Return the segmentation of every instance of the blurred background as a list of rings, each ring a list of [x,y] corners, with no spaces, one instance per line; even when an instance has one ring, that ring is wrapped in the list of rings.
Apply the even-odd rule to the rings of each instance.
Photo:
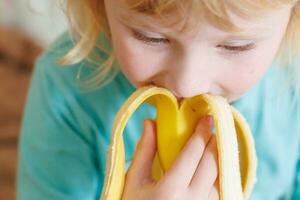
[[[15,192],[17,159],[18,157],[18,140],[23,111],[28,88],[31,78],[31,74],[35,60],[40,53],[58,36],[67,29],[66,19],[61,10],[57,0],[0,0],[0,92],[0,200],[11,200],[16,198]]]

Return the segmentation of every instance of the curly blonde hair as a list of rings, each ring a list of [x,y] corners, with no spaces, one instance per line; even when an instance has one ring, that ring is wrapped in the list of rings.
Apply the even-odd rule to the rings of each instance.
[[[243,30],[234,25],[227,14],[226,9],[229,8],[238,15],[250,20],[258,19],[268,11],[279,8],[282,6],[292,5],[293,7],[288,27],[275,60],[280,62],[284,66],[288,66],[296,59],[300,60],[300,13],[299,0],[250,0],[252,1],[240,0],[229,1],[221,0],[217,1],[205,0],[126,0],[126,2],[131,9],[137,13],[142,13],[146,20],[150,17],[159,17],[159,19],[167,19],[166,25],[170,25],[177,22],[173,16],[184,17],[188,14],[187,22],[181,31],[188,31],[190,23],[195,23],[201,12],[207,14],[208,20],[218,27],[226,31],[237,32]],[[110,44],[111,37],[104,6],[104,0],[82,0],[78,1],[70,0],[63,1],[64,10],[69,20],[71,35],[75,43],[74,47],[65,55],[59,60],[59,64],[65,65],[77,63],[85,59],[97,65],[94,75],[82,82],[85,88],[93,88],[103,86],[111,81],[118,71],[117,65],[113,65],[115,60],[111,46],[105,46],[97,40],[102,33],[104,37]],[[300,74],[295,78],[291,78],[292,84],[299,84]],[[104,58],[99,56],[96,52],[98,49],[108,55]]]

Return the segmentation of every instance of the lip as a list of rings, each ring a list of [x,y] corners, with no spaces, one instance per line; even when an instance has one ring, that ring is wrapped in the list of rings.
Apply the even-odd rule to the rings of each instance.
[[[176,95],[177,102],[180,106],[181,102],[185,99],[182,97],[177,97]]]

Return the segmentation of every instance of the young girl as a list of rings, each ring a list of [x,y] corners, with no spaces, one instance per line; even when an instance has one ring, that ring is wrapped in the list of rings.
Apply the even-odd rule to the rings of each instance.
[[[300,199],[300,100],[297,94],[299,90],[299,55],[300,46],[299,35],[300,9],[298,0],[254,0],[250,1],[168,0],[87,0],[76,1],[66,0],[66,10],[73,28],[71,34],[64,34],[37,60],[24,115],[20,141],[20,152],[17,195],[19,199],[100,199],[105,173],[108,146],[110,142],[112,123],[119,108],[135,89],[150,84],[166,88],[173,92],[179,102],[184,98],[204,93],[223,96],[245,116],[252,130],[258,158],[257,180],[251,198],[257,200]],[[127,200],[136,199],[218,199],[218,175],[215,137],[212,132],[213,122],[210,116],[201,118],[192,136],[170,170],[157,182],[151,179],[151,166],[156,149],[155,134],[155,121],[150,119],[143,119],[155,117],[155,109],[145,103],[132,117],[126,127],[124,135],[127,172],[123,198]]]

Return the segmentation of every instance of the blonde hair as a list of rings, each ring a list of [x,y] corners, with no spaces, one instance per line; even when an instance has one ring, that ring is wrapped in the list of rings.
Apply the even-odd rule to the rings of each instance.
[[[231,1],[219,0],[141,0],[126,0],[127,5],[137,14],[142,14],[145,20],[152,17],[157,17],[168,26],[175,24],[177,20],[174,16],[185,19],[186,25],[179,31],[188,31],[191,23],[199,23],[200,20],[192,20],[195,19],[200,19],[200,15],[204,12],[210,22],[224,30],[233,32],[237,32],[242,30],[231,22],[226,10],[228,8],[237,14],[250,20],[256,20],[268,11],[288,5],[292,5],[293,8],[287,30],[275,59],[285,66],[289,66],[295,58],[300,60],[300,13],[299,0],[235,0]],[[103,86],[111,81],[118,71],[117,65],[114,65],[115,60],[111,46],[107,47],[103,46],[98,40],[101,33],[110,42],[111,37],[104,6],[104,0],[83,0],[79,1],[69,0],[65,0],[63,5],[71,27],[70,31],[75,44],[71,50],[59,60],[59,64],[65,65],[77,63],[85,59],[98,65],[93,75],[89,78],[81,82],[85,88],[93,88]],[[292,84],[298,84],[300,73],[297,77],[291,78]],[[106,56],[105,58],[99,57],[97,50],[104,52]],[[295,75],[295,72],[290,73]]]

